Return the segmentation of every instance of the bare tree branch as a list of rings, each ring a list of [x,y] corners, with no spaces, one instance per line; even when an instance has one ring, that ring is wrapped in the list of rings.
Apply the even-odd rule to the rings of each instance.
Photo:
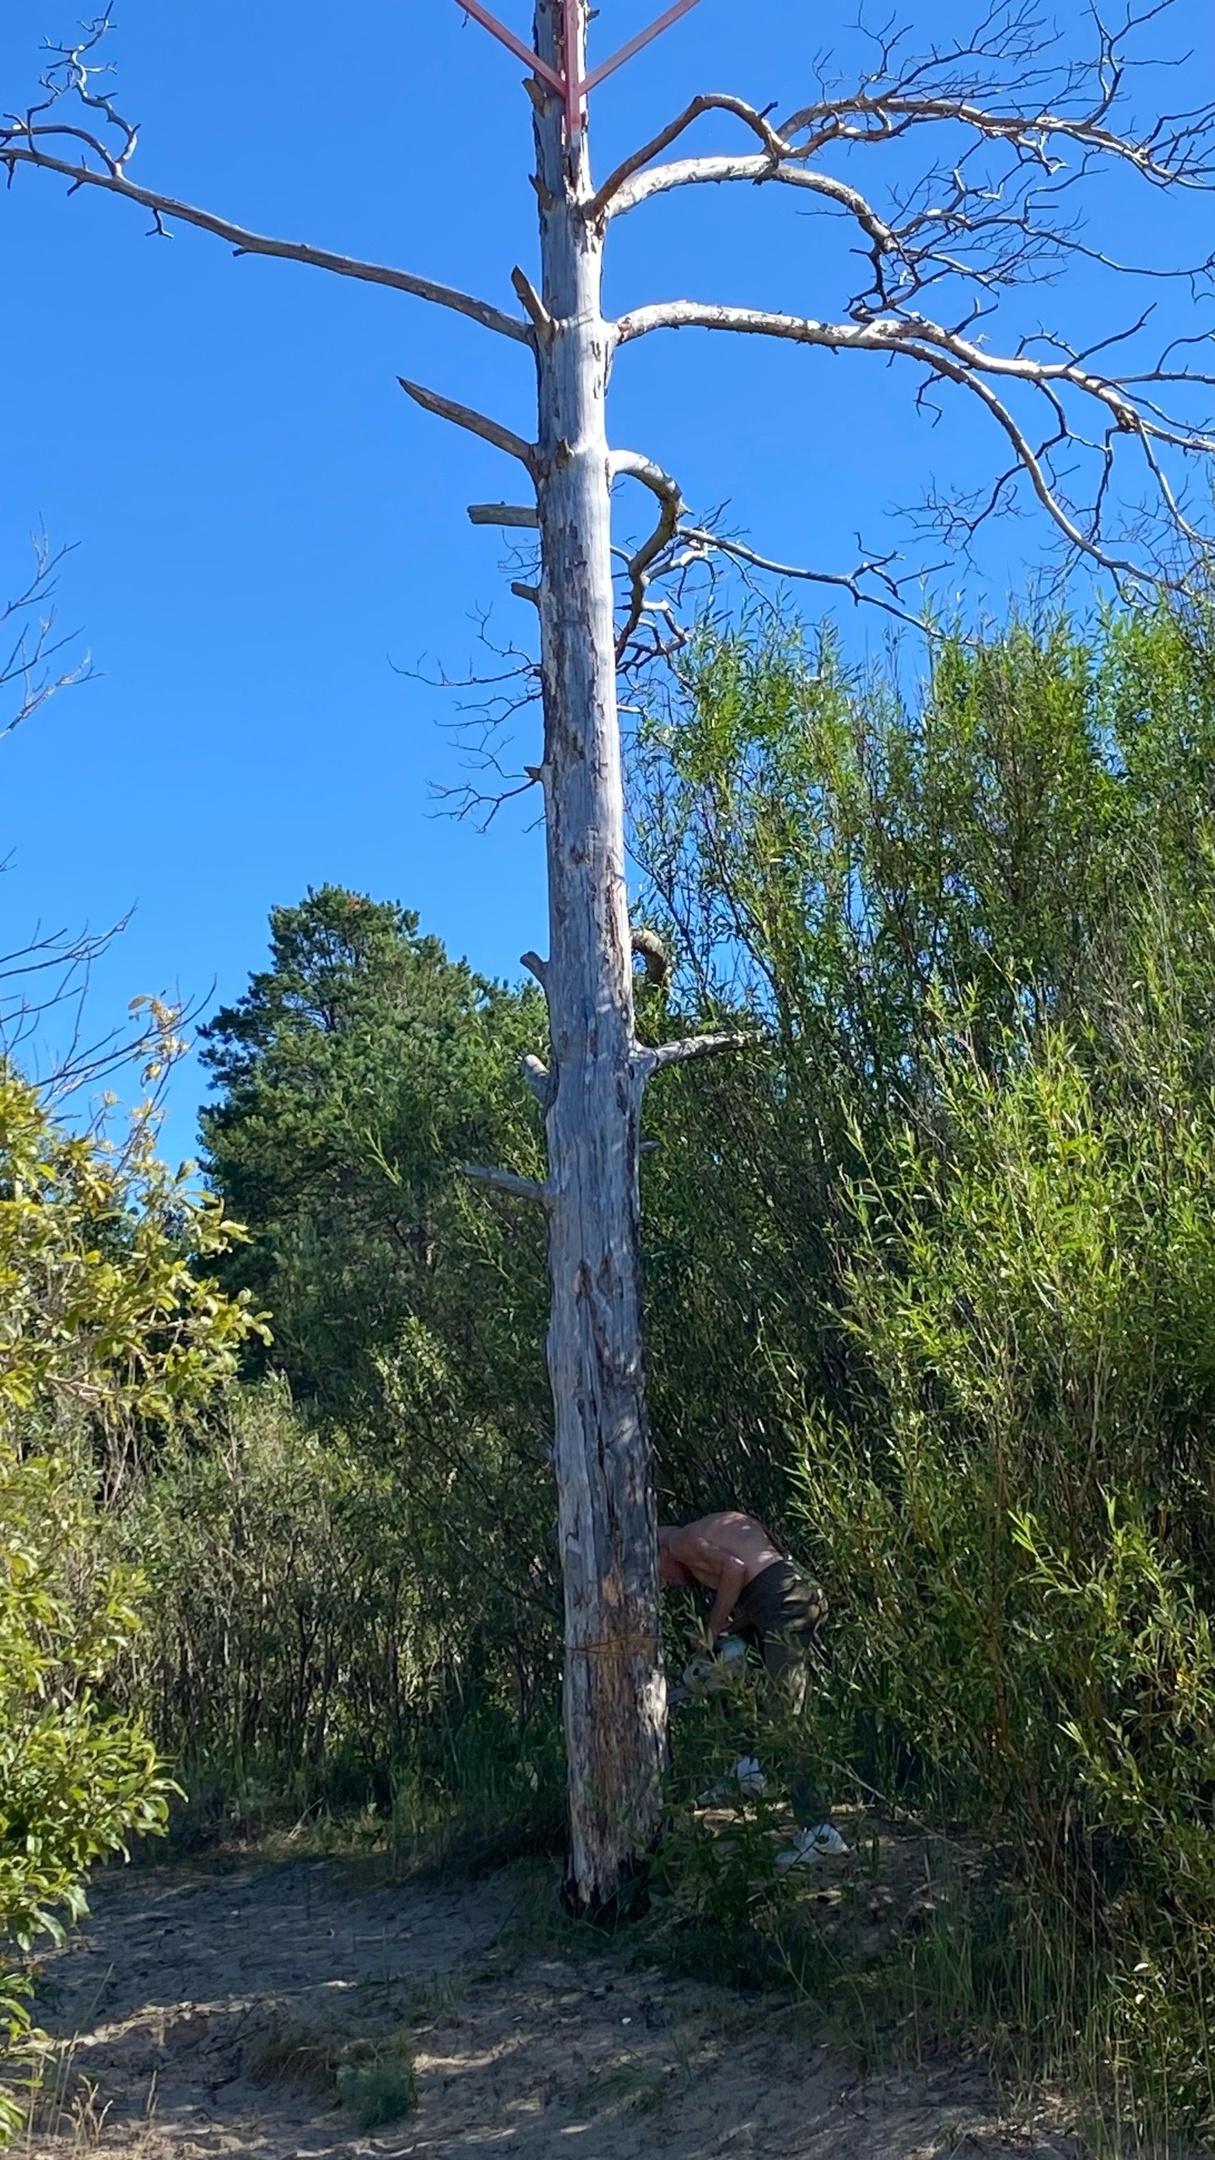
[[[236,254],[270,257],[297,262],[346,277],[396,290],[456,312],[495,332],[523,344],[530,344],[532,333],[527,323],[470,294],[400,269],[363,260],[301,242],[293,242],[260,234],[158,191],[142,188],[124,177],[73,165],[32,147],[20,147],[17,128],[0,129],[0,162],[12,170],[20,164],[32,164],[71,180],[73,189],[95,185],[150,209],[158,219],[173,219],[206,231],[230,243]]]
[[[90,680],[95,672],[87,654],[73,666],[56,670],[52,663],[75,642],[77,632],[59,633],[54,602],[57,574],[70,548],[52,550],[44,532],[33,536],[34,569],[22,591],[0,608],[0,714],[7,705],[7,717],[0,718],[0,740],[11,734],[62,689]]]
[[[670,981],[671,963],[664,941],[656,931],[645,925],[634,925],[631,930],[630,943],[632,954],[642,960],[648,982],[656,988],[665,988]]]
[[[495,447],[519,459],[529,471],[534,467],[535,447],[498,422],[436,392],[404,378],[397,378],[407,395],[424,409],[479,436]]]
[[[511,271],[511,282],[533,324],[535,334],[542,339],[550,339],[553,333],[553,322],[531,282],[521,267],[517,266]]]
[[[111,99],[94,91],[91,85],[106,70],[91,59],[112,24],[108,13],[86,27],[85,35],[74,47],[54,48],[55,62],[41,77],[46,96],[21,115],[8,115],[0,128],[0,164],[7,165],[10,182],[20,165],[35,166],[69,180],[72,193],[82,187],[96,187],[136,203],[152,213],[155,233],[164,233],[166,219],[189,224],[229,242],[238,255],[258,255],[294,261],[347,277],[387,287],[461,314],[494,332],[529,346],[534,338],[531,324],[457,288],[389,266],[373,263],[301,242],[293,242],[257,233],[204,209],[132,181],[126,168],[137,146],[138,129],[118,113]],[[116,138],[111,142],[95,127],[80,127],[58,117],[59,101],[73,96]],[[49,145],[71,147],[76,156],[57,155]]]
[[[1005,434],[1014,452],[1015,470],[1027,478],[1038,500],[1069,545],[1118,578],[1133,580],[1161,574],[1105,544],[1101,515],[1109,460],[1118,436],[1137,438],[1160,499],[1165,526],[1197,543],[1198,532],[1182,518],[1178,502],[1156,454],[1156,445],[1215,459],[1215,434],[1163,412],[1147,393],[1172,378],[1160,367],[1121,377],[1103,375],[1085,366],[1082,356],[1040,357],[1023,350],[1010,354],[993,353],[957,331],[918,316],[835,323],[722,304],[678,300],[639,308],[619,319],[615,329],[621,345],[657,330],[690,328],[769,337],[833,351],[872,352],[911,360],[939,379],[948,380],[977,398]],[[1101,478],[1085,525],[1069,504],[1052,471],[1051,454],[1063,446],[1094,451]],[[1009,405],[986,378],[993,376],[1040,394],[1049,412],[1048,434],[1036,445]],[[1094,445],[1069,423],[1061,399],[1067,391],[1100,410],[1103,437]],[[1211,379],[1197,374],[1182,378],[1190,385],[1205,385]],[[1004,474],[997,486],[989,511],[1013,474]]]
[[[547,1187],[537,1181],[496,1168],[472,1164],[462,1164],[461,1174],[507,1196],[529,1200],[547,1206],[551,1200]]]
[[[875,607],[920,633],[931,633],[932,625],[922,610],[918,615],[899,604],[897,595],[911,579],[891,576],[892,555],[864,557],[852,571],[832,573],[801,565],[792,565],[766,557],[731,536],[694,526],[681,526],[678,537],[682,543],[701,546],[708,552],[717,552],[740,564],[774,578],[820,584],[846,592],[855,604]],[[865,580],[876,580],[885,589],[881,592],[870,589]]]
[[[1092,241],[1072,199],[1101,166],[1128,171],[1155,188],[1209,192],[1215,187],[1215,104],[1139,119],[1129,107],[1130,40],[1168,10],[1157,0],[1111,27],[1096,17],[1090,53],[1070,60],[1033,0],[991,0],[974,34],[940,41],[921,57],[909,57],[902,30],[892,20],[870,37],[873,62],[851,85],[822,81],[821,94],[780,120],[739,98],[715,92],[693,99],[668,125],[615,167],[589,204],[599,227],[656,196],[686,186],[738,183],[796,188],[849,221],[867,269],[835,320],[679,300],[628,310],[614,327],[620,346],[654,329],[701,327],[912,360],[922,372],[916,406],[928,411],[932,383],[952,383],[980,404],[1008,442],[1011,460],[982,499],[931,497],[927,509],[953,546],[969,547],[984,520],[1010,507],[1017,481],[1028,483],[1070,554],[1084,555],[1116,580],[1153,580],[1211,542],[1187,509],[1186,486],[1195,462],[1215,459],[1211,374],[1171,363],[1177,342],[1141,363],[1150,309],[1085,353],[1020,323],[1005,353],[990,349],[985,325],[1005,291],[1057,277],[1073,258],[1115,275],[1186,280],[1195,301],[1214,296],[1215,256],[1140,270]],[[689,129],[716,115],[746,130],[752,144],[663,160]],[[637,639],[639,595],[627,558],[621,653],[671,649],[669,634]],[[679,531],[643,570],[649,589],[671,563],[710,546],[703,523]],[[869,564],[849,574],[820,574],[856,597],[878,598]],[[1117,453],[1134,449],[1142,502],[1114,484]],[[768,560],[738,546],[720,552],[759,571]],[[923,142],[928,156],[917,177],[909,165],[909,149]],[[1132,340],[1124,368],[1110,366],[1109,348]],[[872,168],[873,185],[858,186],[858,154]],[[773,564],[779,575],[821,576]],[[903,619],[893,591],[881,603]]]
[[[753,1038],[741,1033],[715,1033],[684,1038],[653,1048],[639,1047],[635,1054],[634,1065],[644,1081],[669,1066],[746,1048]]]
[[[602,184],[589,207],[593,216],[616,215],[669,188],[710,180],[788,178],[779,168],[789,160],[807,160],[834,146],[886,146],[917,129],[947,123],[1012,150],[1018,160],[1049,172],[1070,152],[1094,153],[1131,166],[1154,185],[1207,186],[1215,174],[1213,117],[1207,108],[1161,120],[1146,132],[1123,133],[1109,124],[1123,85],[1127,61],[1122,49],[1130,32],[1161,11],[1155,7],[1112,32],[1098,22],[1098,46],[1091,60],[1054,70],[1038,64],[1053,42],[1032,10],[1017,5],[992,7],[978,36],[905,64],[899,57],[900,36],[892,26],[878,37],[879,62],[850,93],[835,93],[800,108],[778,124],[742,98],[712,92],[697,97],[667,126],[617,166]],[[705,114],[718,111],[737,118],[761,143],[764,155],[757,159],[690,158],[656,169],[652,162]]]
[[[237,255],[256,255],[294,261],[343,276],[393,289],[451,310],[519,343],[530,344],[532,333],[527,323],[470,294],[400,269],[363,260],[301,242],[292,242],[260,234],[165,194],[136,185],[124,177],[69,164],[32,147],[20,148],[15,127],[0,130],[0,162],[12,169],[21,164],[32,164],[70,179],[74,190],[81,186],[97,186],[144,206],[160,218],[174,219],[209,232],[231,243]]]
[[[394,672],[448,691],[477,691],[476,699],[459,698],[457,719],[447,724],[470,764],[496,775],[502,785],[488,790],[467,782],[453,787],[431,783],[431,792],[448,804],[447,815],[475,818],[478,831],[485,832],[505,803],[532,790],[542,776],[538,767],[504,762],[513,740],[508,731],[519,716],[535,705],[540,694],[539,673],[534,654],[513,644],[502,645],[489,635],[489,610],[478,610],[480,641],[501,664],[489,672],[471,672],[456,678],[442,667],[434,675],[420,668],[394,668]]]
[[[20,1064],[48,1099],[59,1104],[117,1073],[134,1069],[140,1084],[158,1096],[169,1071],[188,1047],[187,1034],[211,995],[186,1008],[179,1000],[142,996],[131,1000],[126,1020],[96,1036],[89,1031],[88,1016],[93,966],[127,927],[129,915],[101,933],[35,930],[27,945],[0,956],[0,1059]],[[55,1015],[54,1041],[40,1043],[41,1029]]]
[[[1101,124],[1097,114],[1073,119],[1059,112],[1028,110],[1001,113],[957,95],[924,96],[883,93],[808,106],[785,121],[779,132],[785,140],[805,131],[810,138],[788,153],[806,158],[834,141],[882,145],[917,128],[944,121],[963,126],[985,139],[1004,142],[1040,165],[1047,166],[1053,145],[1069,145],[1096,151],[1129,165],[1154,184],[1207,186],[1212,176],[1210,116],[1201,112],[1163,136],[1157,128],[1143,138],[1126,137]]]
[[[609,212],[614,217],[661,193],[692,184],[718,184],[747,181],[757,184],[777,183],[814,192],[852,213],[880,254],[894,253],[898,245],[897,235],[876,213],[859,190],[834,177],[784,160],[775,160],[763,155],[703,157],[681,161],[642,172],[618,192]]]
[[[467,514],[470,522],[478,526],[491,526],[505,528],[536,529],[539,521],[535,506],[490,503],[468,505]]]

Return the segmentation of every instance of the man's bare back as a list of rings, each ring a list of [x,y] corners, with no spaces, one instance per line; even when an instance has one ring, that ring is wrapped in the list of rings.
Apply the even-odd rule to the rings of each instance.
[[[705,1630],[712,1642],[727,1628],[729,1617],[744,1589],[764,1570],[784,1557],[757,1519],[739,1511],[725,1511],[708,1515],[682,1527],[661,1526],[658,1533],[660,1578],[665,1586],[686,1586],[694,1582],[714,1591],[714,1606]]]

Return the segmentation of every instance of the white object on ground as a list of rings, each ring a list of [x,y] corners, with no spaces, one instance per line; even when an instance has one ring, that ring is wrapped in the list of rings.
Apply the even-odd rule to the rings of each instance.
[[[703,1651],[696,1654],[682,1671],[682,1682],[686,1688],[695,1693],[712,1693],[728,1685],[732,1676],[747,1656],[747,1642],[739,1636],[726,1635],[712,1651]]]
[[[833,1824],[826,1822],[800,1830],[794,1844],[776,1855],[776,1865],[783,1868],[814,1863],[824,1858],[845,1855],[851,1849]]]
[[[690,1691],[703,1691],[711,1682],[714,1669],[714,1661],[706,1654],[694,1658],[686,1665],[681,1676],[684,1687]]]
[[[766,1791],[766,1780],[760,1766],[758,1759],[753,1756],[740,1756],[734,1767],[734,1777],[741,1788],[746,1792],[757,1795],[763,1795]]]
[[[750,1756],[743,1756],[737,1759],[731,1776],[720,1781],[697,1797],[697,1806],[708,1806],[735,1801],[739,1791],[754,1796],[762,1796],[766,1791],[766,1779],[757,1758]]]

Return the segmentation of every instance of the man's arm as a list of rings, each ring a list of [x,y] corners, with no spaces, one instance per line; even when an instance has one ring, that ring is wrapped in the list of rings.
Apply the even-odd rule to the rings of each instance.
[[[726,1556],[723,1562],[714,1602],[707,1629],[712,1645],[725,1632],[730,1615],[745,1585],[747,1570],[743,1561],[733,1556]]]

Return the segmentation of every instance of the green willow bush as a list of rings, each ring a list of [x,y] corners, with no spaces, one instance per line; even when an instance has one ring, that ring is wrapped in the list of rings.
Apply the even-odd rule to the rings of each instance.
[[[1093,633],[1019,625],[984,648],[945,647],[919,695],[850,681],[827,642],[812,652],[781,623],[752,638],[710,637],[688,656],[681,697],[645,724],[636,839],[681,966],[681,995],[701,1012],[751,1011],[761,1053],[694,1082],[708,1105],[697,1158],[646,1173],[679,1182],[686,1215],[677,1252],[662,1251],[650,1340],[662,1348],[690,1310],[707,1324],[719,1283],[729,1338],[708,1348],[722,1416],[763,1460],[744,1469],[833,1594],[833,1670],[813,1719],[819,1755],[938,1822],[1007,1850],[1019,1885],[984,2016],[1067,2032],[1068,2068],[1106,2095],[1123,2076],[1146,2125],[1215,2126],[1208,1973],[1215,1948],[1215,1518],[1210,1468],[1215,1427],[1215,673],[1207,621],[1167,614],[1109,617]],[[707,1406],[695,1396],[693,1447],[704,1460]],[[658,1358],[656,1402],[680,1369]]]
[[[931,1115],[899,1132],[878,1184],[862,1177],[851,1190],[855,1236],[846,1269],[850,1325],[872,1376],[874,1415],[865,1430],[836,1419],[807,1422],[800,1475],[806,1537],[837,1588],[836,1674],[821,1711],[824,1746],[897,1779],[903,1796],[1019,1853],[1023,1880],[1092,1961],[1094,1987],[1144,2087],[1213,2128],[1215,2096],[1205,2044],[1215,1943],[1215,1659],[1211,1468],[1215,1420],[1215,1107],[1207,1092],[1149,1091],[1052,1024],[996,1078],[983,1069],[960,1021],[938,1056]],[[1172,2021],[1162,2046],[1133,2043],[1126,2018],[1149,1981],[1169,1995]]]

